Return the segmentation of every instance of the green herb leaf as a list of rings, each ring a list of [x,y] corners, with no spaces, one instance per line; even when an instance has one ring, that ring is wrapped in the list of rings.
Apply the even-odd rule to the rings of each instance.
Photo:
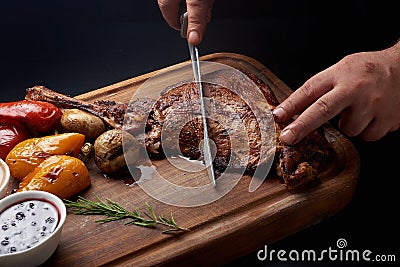
[[[131,212],[117,203],[109,199],[103,201],[95,194],[97,201],[92,201],[80,196],[78,197],[77,201],[65,200],[64,201],[65,206],[72,212],[79,215],[104,215],[106,218],[94,221],[100,223],[105,223],[118,220],[131,219],[130,221],[125,222],[125,226],[131,224],[142,227],[151,228],[156,228],[158,225],[168,229],[162,231],[163,234],[169,234],[184,231],[188,231],[188,229],[178,226],[172,214],[170,220],[159,214],[158,216],[150,204],[146,203],[146,207],[150,214],[143,212],[143,213],[147,218],[142,217],[139,210],[135,209]]]

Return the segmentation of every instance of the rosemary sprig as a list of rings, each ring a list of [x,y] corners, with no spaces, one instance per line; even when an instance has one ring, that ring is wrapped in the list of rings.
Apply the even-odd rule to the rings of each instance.
[[[150,228],[155,228],[159,225],[168,228],[161,233],[165,234],[174,233],[184,231],[188,231],[188,229],[178,226],[172,214],[169,219],[161,215],[157,215],[151,206],[147,202],[146,205],[148,212],[142,212],[147,217],[143,217],[138,209],[131,211],[129,211],[117,203],[107,198],[106,201],[102,201],[97,195],[95,195],[98,201],[92,201],[80,196],[78,197],[77,201],[64,200],[65,205],[70,211],[80,215],[103,215],[107,218],[97,220],[94,222],[103,223],[125,219],[131,219],[124,224],[127,225],[132,224],[138,226]]]

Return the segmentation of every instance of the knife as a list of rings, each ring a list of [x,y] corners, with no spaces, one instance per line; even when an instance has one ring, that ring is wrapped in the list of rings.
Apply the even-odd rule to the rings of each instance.
[[[209,91],[202,86],[200,67],[199,54],[197,46],[192,45],[188,41],[188,45],[191,59],[194,78],[196,84],[199,91],[199,98],[200,102],[201,114],[203,126],[203,152],[204,162],[207,169],[208,175],[210,179],[213,186],[216,186],[215,174],[214,172],[212,155],[211,151],[210,140],[208,134],[207,118],[207,114],[209,110],[208,103],[205,98],[209,96]],[[181,29],[180,33],[183,38],[187,38],[188,14],[186,11],[182,16],[181,21]]]

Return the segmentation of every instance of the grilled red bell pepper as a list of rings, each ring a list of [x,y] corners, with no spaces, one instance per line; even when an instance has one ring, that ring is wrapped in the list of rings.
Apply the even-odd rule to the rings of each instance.
[[[62,114],[61,110],[53,104],[46,102],[40,101],[24,100],[4,103],[0,103],[0,124],[13,124],[17,122],[23,124],[33,133],[44,133],[59,127]]]
[[[30,137],[28,130],[22,125],[18,123],[13,123],[15,124],[0,124],[0,158],[4,160],[8,154],[14,146]]]

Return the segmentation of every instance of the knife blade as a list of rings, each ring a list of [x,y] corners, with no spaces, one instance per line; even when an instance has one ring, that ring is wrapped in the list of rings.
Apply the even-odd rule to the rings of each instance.
[[[207,115],[210,110],[209,105],[209,101],[206,100],[206,97],[209,97],[209,91],[202,86],[200,66],[199,53],[197,46],[195,46],[187,42],[188,44],[194,77],[195,82],[199,91],[199,96],[203,129],[203,153],[204,161],[207,171],[209,177],[212,185],[216,186],[215,174],[214,172],[212,155],[207,122]],[[187,37],[188,13],[186,12],[182,15],[181,22],[181,35],[184,39]]]

